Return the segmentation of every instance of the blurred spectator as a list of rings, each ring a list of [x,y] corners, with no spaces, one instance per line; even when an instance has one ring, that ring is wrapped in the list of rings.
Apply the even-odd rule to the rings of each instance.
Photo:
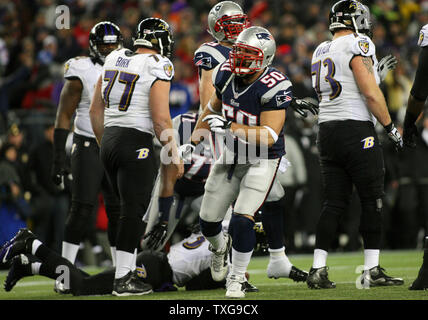
[[[15,168],[14,163],[16,161],[18,154],[14,145],[9,143],[5,143],[0,150],[0,245],[7,241],[18,229],[26,226],[25,219],[29,212],[27,207],[23,206],[24,210],[21,210],[22,195],[21,188],[21,182],[18,173]]]

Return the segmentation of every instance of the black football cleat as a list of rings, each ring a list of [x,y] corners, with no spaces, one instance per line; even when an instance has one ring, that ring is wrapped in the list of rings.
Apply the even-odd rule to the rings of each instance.
[[[309,288],[312,289],[329,289],[336,288],[336,284],[328,279],[328,267],[322,267],[320,268],[315,268],[317,269],[311,268],[310,270],[306,281]]]
[[[32,275],[31,268],[31,263],[37,261],[33,257],[24,255],[25,254],[21,254],[14,257],[11,261],[11,266],[5,281],[4,284],[4,288],[7,292],[11,291],[18,281],[24,277]]]
[[[289,278],[296,282],[306,282],[306,281],[308,277],[308,272],[301,270],[294,266],[293,265],[289,274]]]
[[[255,286],[251,284],[247,281],[246,280],[243,284],[244,288],[244,291],[247,292],[259,292],[259,289]]]
[[[428,270],[423,269],[421,268],[415,281],[410,285],[409,290],[428,290]]]
[[[365,271],[363,271],[363,273],[361,283],[363,285],[367,284],[371,287],[386,286],[394,286],[403,285],[404,283],[403,279],[399,278],[389,277],[391,276],[386,275],[385,270],[379,266],[377,266]]]
[[[142,295],[149,294],[153,292],[152,286],[142,281],[138,276],[134,270],[134,272],[130,271],[128,274],[123,277],[118,279],[114,279],[113,288],[112,294],[116,296],[121,296]]]
[[[0,249],[0,261],[5,264],[9,261],[14,257],[21,254],[29,253],[30,248],[27,246],[28,240],[36,238],[34,234],[29,230],[25,228],[21,228],[15,236],[4,244]]]
[[[417,277],[414,282],[410,285],[409,290],[428,290],[428,236],[425,237],[424,246],[424,253],[422,266],[421,266]]]

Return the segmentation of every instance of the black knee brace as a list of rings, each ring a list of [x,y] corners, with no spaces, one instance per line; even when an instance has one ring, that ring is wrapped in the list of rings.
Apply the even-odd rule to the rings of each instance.
[[[349,201],[342,200],[328,200],[324,202],[320,218],[317,225],[316,238],[316,248],[322,249],[326,251],[331,247],[331,244],[336,235],[337,230],[340,218],[344,213],[346,209],[349,205]]]
[[[199,220],[202,234],[206,237],[211,237],[216,235],[220,233],[222,229],[222,225],[221,221],[219,222],[208,222],[200,218]]]

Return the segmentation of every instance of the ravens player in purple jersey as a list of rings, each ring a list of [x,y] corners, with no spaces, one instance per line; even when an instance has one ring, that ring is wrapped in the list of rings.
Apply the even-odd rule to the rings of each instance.
[[[220,281],[227,276],[227,256],[232,249],[232,258],[231,269],[228,276],[226,297],[241,298],[245,296],[243,285],[245,272],[251,257],[255,242],[254,223],[254,215],[263,204],[271,188],[278,169],[282,170],[284,166],[283,155],[285,154],[283,129],[285,118],[285,110],[292,102],[292,85],[286,76],[270,66],[275,54],[276,44],[268,30],[260,27],[250,27],[241,32],[233,46],[229,59],[215,68],[212,75],[215,91],[196,126],[191,142],[195,145],[209,136],[206,129],[226,136],[226,145],[219,159],[215,162],[205,185],[205,190],[200,215],[201,231],[211,244],[210,249],[213,253],[211,269],[214,280]],[[221,232],[221,223],[228,208],[233,203],[234,208],[229,228],[230,236]]]

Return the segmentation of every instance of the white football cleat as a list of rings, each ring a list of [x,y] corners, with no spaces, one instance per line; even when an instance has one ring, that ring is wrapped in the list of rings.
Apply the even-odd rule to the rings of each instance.
[[[229,298],[244,298],[245,296],[245,285],[246,279],[243,277],[239,277],[235,275],[231,274],[228,278],[226,282],[226,297]]]
[[[213,253],[211,257],[211,263],[210,267],[213,280],[219,282],[225,279],[228,272],[228,258],[229,254],[232,244],[232,239],[229,234],[225,234],[226,240],[226,244],[223,250],[217,251],[213,250],[212,245],[209,246],[209,250]]]

